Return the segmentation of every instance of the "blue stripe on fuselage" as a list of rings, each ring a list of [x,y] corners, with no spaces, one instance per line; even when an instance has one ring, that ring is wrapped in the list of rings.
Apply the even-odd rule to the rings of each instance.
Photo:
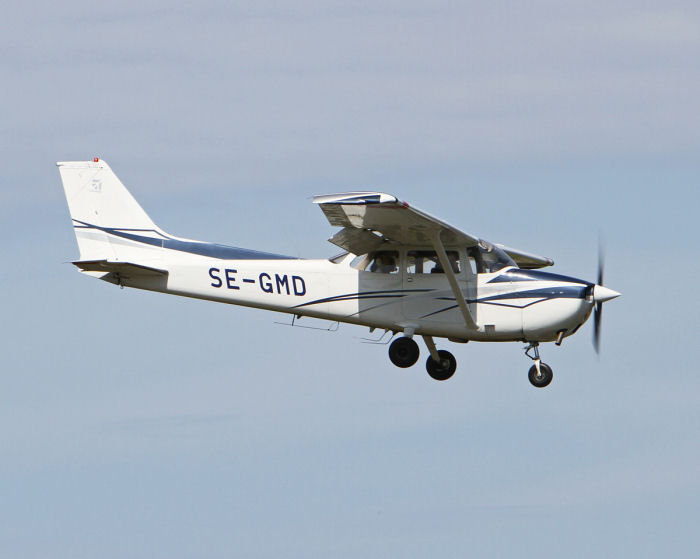
[[[253,259],[276,260],[284,260],[298,259],[293,257],[212,243],[187,241],[183,241],[166,236],[155,230],[138,230],[101,227],[96,225],[74,220],[81,225],[76,228],[86,228],[99,230],[115,236],[144,244],[218,259],[231,260],[249,260]],[[163,238],[155,238],[136,234],[132,231],[153,232]]]
[[[468,300],[467,303],[481,303],[502,300],[523,299],[540,298],[545,299],[568,298],[585,298],[588,286],[582,285],[577,286],[569,285],[558,286],[521,291],[484,297],[476,300]]]
[[[567,285],[563,286],[559,286],[514,292],[484,297],[476,299],[465,299],[465,303],[472,304],[476,303],[483,304],[487,304],[510,307],[522,309],[545,301],[562,298],[576,298],[585,299],[589,286],[581,285],[578,286]],[[454,304],[426,315],[420,318],[425,318],[458,308],[458,305]],[[512,301],[519,299],[536,299],[526,304],[510,304],[504,302],[506,301]],[[437,299],[455,301],[454,297],[440,297]]]

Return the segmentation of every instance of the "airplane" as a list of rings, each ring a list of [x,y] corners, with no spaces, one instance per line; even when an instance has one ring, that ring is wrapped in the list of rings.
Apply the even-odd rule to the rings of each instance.
[[[435,337],[463,344],[470,341],[526,343],[525,355],[534,361],[527,374],[532,385],[543,389],[553,378],[552,368],[540,360],[539,343],[553,342],[558,345],[576,332],[594,311],[594,347],[598,350],[603,303],[621,295],[603,284],[603,265],[600,259],[597,283],[539,270],[553,264],[553,260],[475,237],[386,193],[361,191],[315,196],[312,201],[322,209],[331,226],[341,228],[328,240],[344,252],[329,259],[305,259],[171,236],[153,222],[103,159],[95,158],[91,161],[57,162],[81,257],[72,263],[83,273],[116,285],[286,313],[294,319],[309,317],[359,325],[390,333],[389,358],[396,367],[407,368],[418,362],[420,350],[415,338],[421,336],[428,351],[426,370],[434,380],[445,381],[453,376],[457,363],[451,352],[436,347]]]

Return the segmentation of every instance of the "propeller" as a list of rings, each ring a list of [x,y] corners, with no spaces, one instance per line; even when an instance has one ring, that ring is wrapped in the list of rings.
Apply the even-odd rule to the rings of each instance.
[[[604,249],[602,241],[599,241],[598,260],[598,272],[597,283],[593,288],[593,300],[595,304],[594,313],[593,346],[598,355],[600,351],[601,326],[602,318],[602,311],[603,303],[617,297],[621,294],[609,288],[604,287],[603,283],[604,279]]]
[[[594,296],[595,301],[593,339],[593,345],[596,353],[600,354],[600,338],[602,314],[602,306],[603,302],[598,300]],[[602,287],[604,278],[604,248],[601,240],[599,240],[598,259],[598,268],[597,285]]]

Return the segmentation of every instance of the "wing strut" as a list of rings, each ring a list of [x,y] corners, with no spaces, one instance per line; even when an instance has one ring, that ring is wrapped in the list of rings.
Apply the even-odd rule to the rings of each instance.
[[[474,320],[470,311],[466,303],[464,295],[459,286],[458,281],[452,268],[441,240],[441,229],[435,231],[433,239],[433,244],[445,274],[455,297],[457,303],[464,318],[468,329],[478,330],[478,326]]]

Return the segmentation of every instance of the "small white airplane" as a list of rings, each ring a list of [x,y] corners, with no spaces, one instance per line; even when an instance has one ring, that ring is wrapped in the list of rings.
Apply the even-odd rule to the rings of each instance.
[[[118,285],[293,314],[293,319],[309,317],[362,325],[394,335],[403,333],[388,346],[391,363],[404,369],[418,362],[419,348],[413,336],[422,336],[429,353],[425,368],[433,379],[445,381],[456,371],[456,359],[449,351],[436,349],[435,337],[461,343],[470,341],[525,342],[525,354],[534,361],[527,376],[535,387],[545,387],[552,381],[552,369],[540,360],[538,343],[554,341],[557,345],[578,330],[595,308],[594,343],[598,350],[602,304],[620,294],[602,285],[602,261],[597,283],[536,270],[554,264],[551,259],[485,241],[460,230],[389,195],[377,192],[354,192],[317,196],[313,200],[323,211],[331,225],[341,228],[329,241],[345,251],[330,259],[303,259],[175,237],[157,227],[105,162],[96,158],[92,161],[58,163],[81,256],[74,263],[83,273]]]

